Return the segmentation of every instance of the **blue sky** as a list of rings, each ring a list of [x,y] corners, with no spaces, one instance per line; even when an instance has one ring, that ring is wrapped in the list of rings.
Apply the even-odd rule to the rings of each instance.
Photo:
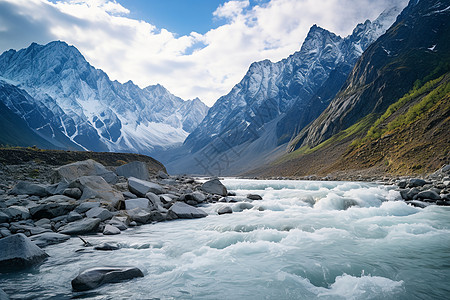
[[[143,88],[149,85],[161,84],[174,94],[184,99],[199,98],[210,106],[221,96],[227,94],[244,76],[252,62],[268,59],[274,62],[283,59],[299,50],[311,26],[315,24],[342,36],[350,34],[356,25],[368,19],[374,20],[383,10],[393,5],[406,6],[407,0],[190,0],[0,0],[0,52],[27,47],[33,42],[44,44],[56,40],[62,40],[76,47],[94,67],[104,70],[111,79],[123,82],[131,80]]]

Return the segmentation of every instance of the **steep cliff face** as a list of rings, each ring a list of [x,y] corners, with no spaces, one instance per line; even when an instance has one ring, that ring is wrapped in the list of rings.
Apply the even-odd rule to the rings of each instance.
[[[351,170],[356,173],[365,171],[372,172],[412,175],[430,172],[449,162],[450,141],[448,134],[450,130],[450,34],[450,4],[439,1],[414,1],[410,2],[391,28],[365,51],[355,66],[340,92],[330,103],[324,112],[290,142],[289,151],[275,162],[248,174],[302,176],[313,174],[322,176],[340,171]]]
[[[312,26],[300,50],[287,58],[275,63],[266,60],[253,63],[244,78],[226,95],[220,98],[209,111],[207,115],[195,130],[189,135],[180,151],[184,153],[181,160],[174,159],[168,166],[169,170],[176,172],[189,172],[217,174],[224,172],[230,174],[258,163],[271,152],[276,151],[279,146],[289,140],[293,133],[298,132],[298,124],[305,126],[327,106],[329,100],[323,100],[320,95],[332,98],[339,89],[361,53],[391,25],[400,11],[400,8],[394,7],[382,13],[375,22],[367,21],[357,26],[350,36],[342,38],[316,25]],[[220,165],[225,156],[227,162],[218,170],[207,170],[200,165]],[[241,154],[252,150],[251,157]],[[316,95],[317,101],[310,100]]]
[[[142,90],[130,81],[124,84],[110,80],[104,72],[91,66],[76,48],[63,42],[52,42],[46,45],[33,44],[29,47],[20,51],[10,50],[0,56],[0,78],[26,92],[41,109],[42,118],[48,119],[47,127],[52,128],[54,135],[59,132],[57,137],[44,133],[48,138],[56,138],[58,143],[68,139],[82,149],[98,151],[119,151],[149,153],[156,148],[165,149],[182,143],[187,135],[197,126],[206,114],[208,108],[200,100],[185,101],[173,95],[160,85],[150,86]],[[28,110],[13,110],[24,119],[28,118],[28,125],[35,130],[40,130],[43,125],[34,119],[30,119]],[[9,101],[10,109],[13,102]]]
[[[396,22],[389,30],[367,49],[352,71],[342,90],[321,115],[305,130],[298,135],[290,145],[290,150],[294,150],[304,146],[314,147],[340,131],[345,129],[371,113],[376,114],[383,113],[388,107],[408,91],[416,80],[421,80],[449,61],[450,55],[449,49],[450,41],[449,31],[450,22],[448,4],[440,1],[411,1],[407,8],[403,11]]]

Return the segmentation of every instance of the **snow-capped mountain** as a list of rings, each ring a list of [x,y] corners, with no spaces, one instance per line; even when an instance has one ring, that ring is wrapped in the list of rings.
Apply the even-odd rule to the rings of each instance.
[[[244,78],[226,95],[220,98],[209,111],[207,115],[199,125],[187,138],[183,146],[184,151],[190,152],[192,159],[188,163],[186,158],[169,164],[167,168],[178,173],[189,170],[200,173],[219,174],[234,174],[248,167],[252,163],[260,162],[266,154],[277,150],[281,143],[285,143],[299,129],[297,120],[306,115],[306,121],[321,113],[326,106],[326,102],[313,113],[305,109],[314,95],[324,89],[329,93],[331,98],[336,94],[358,58],[366,48],[389,28],[402,9],[398,7],[393,7],[383,12],[374,22],[368,20],[362,24],[358,24],[351,35],[343,38],[315,25],[310,30],[300,50],[287,58],[275,63],[268,60],[253,63]],[[327,85],[327,81],[336,70],[340,70],[340,84]],[[222,164],[220,168],[205,167]],[[241,155],[252,151],[252,156]],[[294,108],[295,114],[289,113]]]
[[[18,108],[17,101],[1,99],[7,107],[27,121],[28,126],[48,139],[55,139],[57,143],[67,144],[67,140],[85,150],[138,152],[148,154],[160,149],[166,149],[181,144],[189,133],[197,126],[204,117],[209,108],[198,99],[186,101],[173,95],[160,85],[151,86],[141,89],[130,81],[124,84],[110,80],[106,73],[91,66],[74,46],[70,46],[63,42],[57,41],[44,45],[32,44],[27,48],[19,51],[11,50],[4,52],[0,57],[0,79],[6,84],[13,85],[27,94],[26,100],[41,109],[32,113],[31,106]],[[42,120],[46,120],[44,125]]]

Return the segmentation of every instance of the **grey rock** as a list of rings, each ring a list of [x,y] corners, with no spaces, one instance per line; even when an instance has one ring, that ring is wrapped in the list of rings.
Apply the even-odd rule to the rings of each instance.
[[[260,195],[256,194],[248,194],[246,197],[251,200],[262,200],[262,197]]]
[[[155,194],[164,194],[165,192],[164,188],[163,188],[159,185],[155,183],[143,180],[138,179],[131,176],[128,180],[128,187],[131,192],[141,197],[145,197],[145,195],[149,192],[151,192]]]
[[[32,236],[31,239],[37,246],[41,247],[45,247],[49,245],[58,244],[67,241],[71,237],[68,235],[52,232],[45,232],[40,234]]]
[[[75,211],[71,211],[68,215],[67,217],[67,221],[69,222],[73,222],[79,220],[81,220],[83,217],[79,213]]]
[[[114,216],[109,222],[114,222],[116,221],[121,222],[126,225],[128,226],[130,222],[130,219],[126,216]],[[109,223],[111,224],[113,223]]]
[[[97,229],[101,221],[99,218],[85,218],[85,219],[73,222],[59,228],[59,233],[71,235],[75,235],[88,233],[95,232]]]
[[[158,177],[162,179],[168,179],[170,178],[168,174],[167,174],[161,170],[159,170],[157,174],[157,178]]]
[[[405,189],[408,183],[407,180],[403,180],[405,179],[401,180],[397,183],[397,185],[398,187],[403,189],[404,187]]]
[[[94,247],[94,250],[105,251],[112,251],[120,249],[121,248],[117,245],[112,244],[108,243],[104,243],[100,245]]]
[[[175,217],[184,219],[199,218],[206,217],[208,214],[202,210],[194,207],[182,202],[175,202],[170,208],[168,213],[171,217]]]
[[[108,267],[103,267],[99,268],[93,268],[86,270],[82,272],[74,279],[70,282],[74,291],[83,291],[90,290],[107,283],[115,283],[139,277],[144,277],[142,271],[137,268],[133,267],[122,267],[118,268]]]
[[[100,205],[100,203],[98,202],[84,202],[79,205],[79,206],[75,208],[75,211],[79,213],[84,213],[90,209],[94,207],[99,207]]]
[[[247,210],[253,208],[253,205],[249,203],[245,202],[241,202],[243,203],[239,203],[234,206],[233,209],[234,212],[242,212],[243,210]]]
[[[114,218],[110,220],[109,219],[108,224],[112,225],[122,231],[127,229],[127,227],[124,222],[121,221]]]
[[[406,195],[406,199],[408,200],[412,200],[414,197],[416,195],[421,191],[416,188],[411,188],[413,189],[410,189],[408,193]]]
[[[66,182],[70,182],[75,180],[80,177],[89,176],[100,176],[108,183],[112,184],[116,183],[118,179],[115,173],[106,169],[103,165],[91,159],[89,159],[84,161],[80,161],[66,165],[60,167],[55,170],[52,176],[52,182],[58,182],[62,180]]]
[[[219,215],[226,214],[231,214],[233,212],[231,207],[227,206],[222,206],[224,207],[219,208],[217,212]]]
[[[0,231],[0,236],[2,237],[6,237],[12,235],[12,234],[10,230],[5,228],[1,228]]]
[[[8,300],[10,299],[8,295],[0,288],[0,300]]]
[[[37,246],[27,237],[23,234],[19,233],[11,236],[0,239],[0,272],[12,272],[20,270],[25,268],[30,267],[43,261],[43,260],[49,256],[41,249]]]
[[[47,193],[51,195],[62,194],[63,194],[64,190],[68,188],[69,184],[69,183],[63,181],[61,182],[50,185],[46,187]]]
[[[137,198],[135,199],[131,199],[125,200],[125,209],[128,210],[134,209],[136,208],[151,209],[149,199],[145,198]]]
[[[108,224],[106,224],[104,229],[103,232],[104,235],[116,235],[121,233],[120,229],[112,225]]]
[[[43,218],[34,222],[35,225],[41,227],[47,225],[51,224],[50,223],[50,220],[46,218]]]
[[[132,199],[139,198],[136,195],[128,191],[122,193],[125,199]]]
[[[428,191],[423,191],[418,193],[415,197],[417,199],[422,199],[441,200],[441,198],[437,192],[430,190],[426,190]]]
[[[78,188],[67,188],[63,191],[63,195],[76,199],[80,199],[82,195],[82,191]]]
[[[24,220],[30,218],[30,213],[28,208],[21,206],[14,206],[16,205],[3,209],[1,209],[1,213],[2,212],[8,216],[10,220]]]
[[[199,192],[192,192],[194,193],[186,194],[185,196],[185,200],[192,200],[198,203],[201,203],[205,201],[206,200],[206,196],[203,194]]]
[[[127,178],[133,177],[136,178],[143,180],[148,180],[149,178],[149,174],[147,165],[143,162],[137,161],[136,161],[120,166],[116,168],[116,174],[120,176],[123,176]]]
[[[201,189],[206,192],[211,194],[215,194],[225,196],[227,195],[227,190],[225,186],[217,179],[212,179],[202,184]]]
[[[70,187],[75,187],[80,189],[83,193],[80,200],[84,200],[92,198],[98,198],[103,200],[112,206],[115,207],[122,201],[124,200],[122,193],[112,188],[102,177],[98,176],[85,176],[78,178],[70,183]]]
[[[167,211],[164,207],[164,205],[162,201],[161,200],[161,196],[159,196],[153,193],[150,192],[146,194],[146,198],[150,201],[151,207],[153,209],[155,209],[161,212],[167,212]]]
[[[0,209],[0,223],[6,223],[10,221],[11,219],[11,217],[7,214],[2,211],[2,209]]]
[[[96,207],[92,208],[86,212],[86,217],[89,218],[97,218],[101,220],[102,221],[104,221],[113,217],[113,214],[108,210],[104,208],[99,207]]]
[[[41,233],[51,231],[48,229],[43,228],[36,226],[31,225],[33,224],[25,223],[18,222],[16,223],[11,223],[9,230],[14,233],[19,233],[19,232],[23,233],[28,236],[32,235],[36,235]]]
[[[48,193],[45,186],[25,181],[19,181],[9,193],[15,195],[23,195],[23,194],[39,196],[39,197],[43,197],[48,195]]]
[[[425,185],[426,183],[426,181],[422,179],[416,178],[411,178],[410,180],[409,178],[408,185],[410,187],[420,187]]]
[[[62,202],[64,203],[49,203],[36,206],[32,207],[29,209],[32,217],[35,219],[50,218],[48,219],[53,218],[67,214],[74,209],[77,205],[74,203]]]
[[[134,208],[136,209],[128,210],[127,213],[131,220],[138,223],[145,224],[149,222],[151,218],[151,213],[148,211],[144,209],[140,208]]]
[[[161,184],[168,185],[177,185],[177,181],[174,179],[161,179],[160,182]]]

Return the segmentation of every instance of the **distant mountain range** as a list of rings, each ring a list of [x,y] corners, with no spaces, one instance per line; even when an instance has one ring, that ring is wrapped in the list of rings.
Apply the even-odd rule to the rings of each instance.
[[[46,148],[78,149],[97,151],[135,152],[147,154],[152,154],[181,144],[189,133],[199,124],[208,111],[208,107],[198,99],[186,101],[173,95],[160,85],[151,86],[141,89],[130,81],[124,84],[110,80],[104,72],[91,66],[76,48],[59,41],[43,45],[33,44],[19,51],[11,50],[4,52],[0,57],[0,99],[4,106],[0,112],[4,116],[14,114],[22,119],[21,125],[26,124],[28,128],[28,136],[34,135],[33,140],[16,135],[13,140],[8,134],[14,127],[3,127],[0,136],[0,144],[29,145],[31,141],[37,145]]]
[[[189,135],[181,148],[176,151],[179,159],[175,156],[168,160],[168,170],[176,173],[189,171],[200,174],[221,175],[237,174],[272,159],[284,151],[287,142],[305,126],[316,118],[326,107],[339,90],[358,59],[366,48],[387,30],[392,24],[402,9],[398,7],[391,7],[383,12],[374,22],[368,20],[362,24],[358,24],[351,35],[342,38],[316,25],[312,26],[300,50],[287,58],[275,63],[268,60],[253,63],[244,78],[226,95],[218,99],[199,126]]]

